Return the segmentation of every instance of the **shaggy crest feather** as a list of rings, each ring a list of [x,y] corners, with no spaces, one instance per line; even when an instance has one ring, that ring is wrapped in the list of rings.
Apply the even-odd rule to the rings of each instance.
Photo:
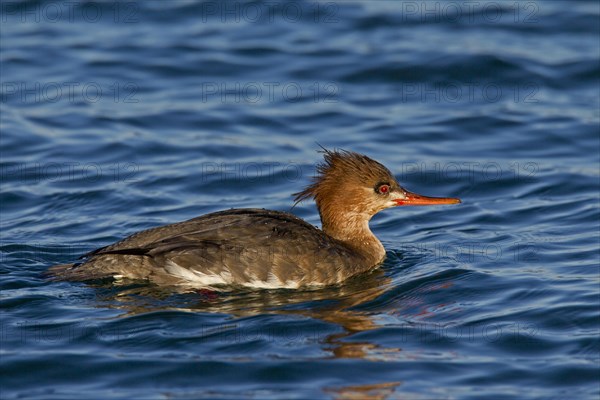
[[[313,182],[302,191],[293,194],[295,203],[312,198],[319,202],[322,192],[328,188],[332,189],[339,188],[342,182],[348,182],[359,183],[365,186],[371,186],[383,179],[393,186],[397,183],[391,172],[384,166],[378,162],[364,155],[358,153],[345,150],[328,150],[323,148],[320,152],[324,154],[324,162],[317,165],[317,175],[313,178]]]

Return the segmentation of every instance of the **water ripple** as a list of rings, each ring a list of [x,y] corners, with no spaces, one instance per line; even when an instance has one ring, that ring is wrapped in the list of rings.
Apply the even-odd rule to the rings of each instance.
[[[68,3],[39,0],[3,4],[2,76],[0,126],[2,133],[1,181],[0,306],[2,310],[0,372],[3,398],[341,398],[597,398],[600,345],[598,338],[598,126],[599,122],[598,5],[594,1],[478,4],[430,3],[425,11],[419,2],[288,3],[220,2]],[[457,207],[391,209],[374,217],[370,225],[387,248],[387,257],[380,269],[339,286],[303,291],[182,291],[134,282],[84,284],[46,281],[41,274],[52,264],[74,262],[82,254],[144,229],[231,207],[261,207],[289,211],[293,194],[310,181],[320,157],[315,144],[364,152],[385,164],[408,189],[428,195],[460,196],[464,203]],[[292,212],[319,225],[317,209],[309,202],[297,205]]]

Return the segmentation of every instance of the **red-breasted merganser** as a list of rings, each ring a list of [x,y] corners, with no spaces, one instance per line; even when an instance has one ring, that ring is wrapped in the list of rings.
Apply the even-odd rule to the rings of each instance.
[[[456,198],[438,198],[422,196],[408,191],[400,186],[390,171],[380,163],[364,155],[343,150],[333,151],[323,149],[324,162],[317,167],[318,174],[312,183],[301,192],[294,194],[296,202],[311,198],[315,199],[322,223],[322,230],[289,213],[260,209],[232,209],[208,214],[186,221],[141,231],[113,244],[85,254],[82,263],[59,265],[50,268],[48,274],[57,280],[86,281],[110,278],[144,280],[161,285],[181,285],[200,288],[224,285],[260,288],[297,288],[337,284],[353,276],[376,268],[385,259],[385,248],[370,229],[368,224],[373,215],[384,209],[397,206],[455,204],[461,201]]]

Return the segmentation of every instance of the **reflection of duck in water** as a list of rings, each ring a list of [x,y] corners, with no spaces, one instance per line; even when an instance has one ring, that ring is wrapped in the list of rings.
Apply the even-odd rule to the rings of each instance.
[[[382,400],[391,398],[395,393],[396,388],[400,386],[402,382],[383,382],[381,383],[345,386],[334,388],[325,388],[326,393],[332,394],[334,399],[343,399],[350,400],[348,399],[365,400]]]
[[[404,277],[406,270],[397,266],[398,260],[386,260],[386,266],[348,280],[343,284],[308,290],[259,290],[239,288],[231,291],[216,292],[197,290],[185,293],[173,293],[173,288],[161,286],[122,282],[116,285],[105,282],[92,284],[95,289],[94,306],[111,308],[121,311],[111,326],[119,335],[131,327],[128,317],[148,314],[153,319],[175,319],[175,325],[165,327],[173,337],[190,337],[190,328],[194,338],[205,345],[219,347],[226,344],[262,341],[270,357],[273,342],[275,347],[288,348],[292,343],[306,345],[312,343],[321,349],[323,357],[341,359],[362,359],[372,361],[389,361],[420,358],[419,346],[406,350],[402,345],[423,333],[424,319],[432,316],[425,311],[433,306],[428,293],[452,285],[451,281],[442,287],[436,279],[429,283],[419,280],[418,284]],[[391,390],[397,385],[378,387],[367,385],[345,387],[331,386],[327,391],[340,398],[352,398],[351,394],[358,398],[387,398],[378,396]],[[404,335],[391,342],[378,340],[379,332],[358,337],[357,333],[380,330],[382,337]],[[264,353],[259,351],[251,357],[262,358]],[[202,315],[210,315],[206,321]],[[199,326],[197,314],[201,316]]]
[[[382,262],[385,256],[383,245],[370,230],[368,223],[372,216],[386,208],[407,205],[459,204],[460,199],[426,197],[409,192],[400,186],[389,170],[381,164],[365,156],[353,152],[324,150],[325,163],[318,167],[319,175],[311,185],[296,195],[296,201],[315,198],[322,222],[322,231],[289,213],[259,209],[233,209],[209,214],[186,221],[142,231],[113,244],[88,253],[84,262],[51,267],[49,274],[57,279],[81,281],[110,278],[142,279],[161,285],[182,285],[194,287],[205,287],[215,285],[237,285],[259,288],[297,288],[335,284],[372,269]]]

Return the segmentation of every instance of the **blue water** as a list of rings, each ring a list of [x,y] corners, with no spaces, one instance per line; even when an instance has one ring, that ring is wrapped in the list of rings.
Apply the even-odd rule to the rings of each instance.
[[[595,1],[398,2],[370,1],[341,2],[215,2],[169,1],[125,2],[1,1],[1,246],[0,397],[37,399],[356,398],[366,399],[539,398],[599,399],[600,393],[599,130],[600,118],[600,5]],[[136,231],[231,207],[260,207],[289,211],[293,193],[309,183],[320,157],[317,144],[365,153],[385,164],[408,189],[429,195],[462,197],[463,204],[449,207],[392,209],[375,216],[370,225],[388,250],[381,269],[340,286],[308,291],[250,291],[179,293],[140,284],[99,285],[46,281],[40,274],[55,263],[73,262],[81,253],[112,243]],[[315,206],[306,201],[292,211],[312,223],[320,224]]]

